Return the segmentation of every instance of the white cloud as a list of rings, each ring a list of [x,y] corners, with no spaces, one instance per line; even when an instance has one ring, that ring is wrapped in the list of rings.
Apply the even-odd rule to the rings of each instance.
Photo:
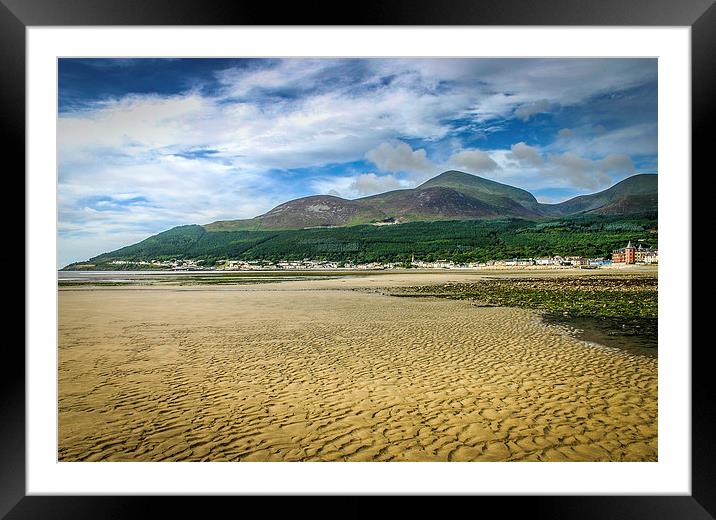
[[[100,103],[95,110],[66,114],[58,119],[58,146],[61,160],[74,158],[75,153],[84,156],[87,151],[112,149],[116,152],[123,152],[129,155],[135,155],[143,151],[154,150],[171,146],[176,147],[188,146],[195,143],[197,131],[193,126],[190,133],[188,123],[195,120],[201,122],[202,118],[212,111],[212,104],[198,95],[189,94],[163,98],[156,96],[128,96],[119,100]]]
[[[365,158],[377,166],[380,170],[388,172],[403,172],[419,176],[422,174],[431,174],[437,171],[438,167],[427,158],[427,152],[423,149],[413,150],[407,143],[397,141],[382,143],[377,147],[367,152]]]
[[[349,199],[353,199],[393,190],[413,187],[417,184],[414,180],[407,178],[401,179],[392,174],[380,175],[371,172],[346,176],[332,177],[321,177],[313,181],[312,185],[315,191],[319,193],[324,193]]]
[[[597,190],[605,188],[613,184],[615,178],[622,178],[635,173],[634,165],[628,156],[622,155],[611,155],[599,160],[593,160],[584,158],[571,153],[560,155],[550,156],[547,164],[540,171],[540,175],[558,178],[564,185],[591,190]]]
[[[387,175],[379,176],[373,173],[359,174],[350,186],[350,189],[361,195],[371,195],[401,188],[402,186],[400,181],[392,175]]]
[[[571,189],[578,193],[586,193],[608,188],[616,182],[637,172],[630,157],[624,154],[612,154],[596,159],[582,156],[570,152],[564,153],[548,153],[545,148],[530,146],[520,142],[511,146],[510,150],[492,150],[491,155],[501,168],[489,178],[532,191],[550,188]]]
[[[600,170],[610,173],[620,175],[633,175],[635,172],[635,167],[630,157],[625,154],[612,154],[600,160],[596,161]]]
[[[521,165],[538,166],[542,165],[544,161],[537,148],[530,146],[523,142],[518,142],[520,143],[513,144],[510,151],[507,155],[507,158],[514,160]]]
[[[597,188],[609,182],[609,178],[605,172],[597,169],[594,161],[587,159],[569,153],[563,155],[550,157],[550,162],[545,169],[541,170],[541,175],[548,175],[557,177],[563,183],[582,188]]]
[[[549,147],[549,151],[560,152],[569,152],[593,158],[603,157],[612,154],[624,154],[632,156],[647,155],[654,155],[658,154],[657,125],[649,123],[640,123],[610,130],[601,125],[592,126],[588,125],[573,129],[568,132],[558,132],[558,139]]]
[[[459,168],[463,168],[472,173],[478,173],[494,171],[500,168],[498,164],[491,158],[489,154],[483,151],[475,149],[463,150],[452,155],[449,160],[449,163],[454,165]]]
[[[485,81],[471,110],[477,121],[483,121],[514,116],[523,118],[535,114],[534,110],[555,104],[563,107],[578,104],[593,96],[634,87],[649,81],[656,81],[656,68],[653,60],[627,59],[619,60],[605,59],[497,59],[493,60],[447,60],[448,63],[433,63],[440,60],[433,60],[424,64],[422,68],[451,77],[454,81],[474,79]]]
[[[520,105],[515,111],[515,116],[519,118],[524,121],[528,121],[530,117],[537,114],[542,113],[548,112],[550,109],[550,103],[546,100],[540,100]]]
[[[271,192],[264,189],[271,180],[259,175],[242,174],[228,166],[212,162],[173,156],[160,156],[139,164],[99,163],[72,168],[59,180],[58,197],[60,244],[60,262],[81,260],[127,244],[180,224],[197,223],[201,224],[223,219],[254,217],[265,209],[283,201],[284,194]],[[68,257],[70,251],[79,251],[83,243],[85,248],[81,256]]]

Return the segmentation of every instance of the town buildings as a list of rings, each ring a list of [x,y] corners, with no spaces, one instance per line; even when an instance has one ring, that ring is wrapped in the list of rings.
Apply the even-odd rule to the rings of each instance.
[[[639,245],[636,250],[635,257],[636,263],[654,264],[658,263],[658,251],[650,248],[646,248]]]
[[[633,264],[658,264],[658,251],[640,243],[635,246],[631,241],[625,247],[614,250],[611,259],[600,257],[592,258],[580,256],[548,256],[529,258],[517,258],[476,262],[455,262],[447,259],[429,260],[419,260],[413,256],[409,262],[375,262],[356,263],[349,261],[343,262],[311,259],[270,261],[266,260],[221,260],[212,265],[205,264],[204,260],[182,259],[141,261],[135,260],[113,260],[110,264],[131,269],[141,268],[152,269],[248,271],[301,270],[383,270],[404,269],[409,267],[421,269],[471,269],[536,268],[544,267],[555,268],[593,268],[614,266],[616,267]]]

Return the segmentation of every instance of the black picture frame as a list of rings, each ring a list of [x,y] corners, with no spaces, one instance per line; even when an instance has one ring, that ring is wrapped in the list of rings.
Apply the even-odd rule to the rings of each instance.
[[[0,0],[0,141],[16,172],[25,170],[25,31],[28,26],[193,25],[484,25],[627,26],[691,26],[692,60],[692,168],[707,171],[707,128],[713,119],[715,102],[716,8],[713,0],[453,0],[445,3],[432,0],[366,0],[353,4],[333,1],[289,2],[280,4],[221,0],[34,0]],[[528,510],[531,517],[544,518],[615,519],[716,518],[716,444],[714,440],[714,392],[707,340],[702,350],[692,348],[692,494],[687,496],[586,496],[479,497],[485,503],[509,500],[511,513]],[[17,342],[7,342],[0,394],[0,516],[10,519],[31,518],[123,518],[160,511],[167,517],[171,508],[184,508],[187,501],[179,497],[25,496],[25,358]],[[354,516],[373,516],[373,512],[351,500],[343,507]],[[690,173],[685,171],[684,182],[689,182]],[[25,283],[33,274],[25,271]],[[275,509],[280,502],[274,501],[271,507]]]

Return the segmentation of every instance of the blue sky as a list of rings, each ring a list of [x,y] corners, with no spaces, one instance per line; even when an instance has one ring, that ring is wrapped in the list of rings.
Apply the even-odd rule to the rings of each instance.
[[[393,189],[414,187],[447,169],[457,169],[529,190],[542,202],[557,202],[605,188],[634,173],[657,173],[657,59],[283,59],[59,59],[58,139],[59,159],[59,266],[127,245],[177,225],[256,216],[289,199],[319,193],[355,198]]]

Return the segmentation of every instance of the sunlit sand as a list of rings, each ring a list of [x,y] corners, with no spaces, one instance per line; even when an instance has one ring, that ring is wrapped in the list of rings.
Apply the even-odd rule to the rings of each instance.
[[[657,359],[579,341],[559,326],[544,324],[534,310],[475,306],[463,301],[390,297],[365,288],[465,279],[478,276],[444,273],[389,275],[232,286],[65,288],[59,290],[59,461],[653,461],[657,459]]]

